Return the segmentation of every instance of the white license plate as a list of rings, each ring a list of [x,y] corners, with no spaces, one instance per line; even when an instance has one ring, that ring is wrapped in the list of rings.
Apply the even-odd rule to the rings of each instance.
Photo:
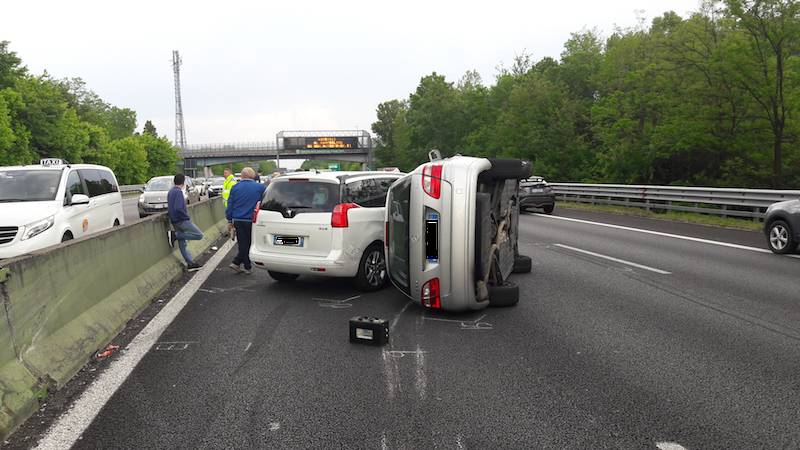
[[[303,237],[293,236],[275,236],[273,241],[274,245],[287,246],[292,246],[303,247]]]

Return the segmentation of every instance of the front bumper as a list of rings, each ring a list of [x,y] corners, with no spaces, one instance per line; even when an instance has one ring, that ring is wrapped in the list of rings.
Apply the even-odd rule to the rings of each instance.
[[[0,259],[4,259],[11,258],[26,254],[59,244],[61,240],[61,236],[58,230],[54,226],[40,234],[26,240],[20,240],[23,226],[12,241],[6,244],[0,245]]]
[[[278,272],[302,275],[314,275],[338,277],[354,277],[358,270],[358,264],[345,259],[343,253],[335,251],[324,257],[304,256],[259,251],[255,247],[251,247],[249,256],[255,267]]]
[[[148,204],[138,203],[138,211],[140,216],[144,216],[162,213],[168,211],[167,205],[165,203],[163,207],[156,207],[152,204]]]

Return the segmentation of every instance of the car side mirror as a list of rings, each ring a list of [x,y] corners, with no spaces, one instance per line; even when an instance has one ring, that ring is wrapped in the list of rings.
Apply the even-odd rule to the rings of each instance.
[[[70,205],[77,205],[88,204],[90,200],[88,196],[84,194],[74,194],[71,198]]]

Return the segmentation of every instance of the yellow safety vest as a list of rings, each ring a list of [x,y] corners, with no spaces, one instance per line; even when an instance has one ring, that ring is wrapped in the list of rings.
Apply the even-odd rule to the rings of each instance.
[[[227,206],[227,202],[230,194],[230,191],[235,184],[237,183],[233,175],[231,173],[226,179],[223,184],[223,188],[222,195],[224,205]]]

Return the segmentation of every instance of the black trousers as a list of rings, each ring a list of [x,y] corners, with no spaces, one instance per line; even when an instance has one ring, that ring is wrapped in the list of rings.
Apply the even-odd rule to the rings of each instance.
[[[249,270],[252,268],[251,261],[249,257],[249,251],[251,246],[252,234],[252,222],[248,221],[234,221],[238,246],[238,255],[233,259],[233,263],[238,265],[243,264],[245,269]]]

